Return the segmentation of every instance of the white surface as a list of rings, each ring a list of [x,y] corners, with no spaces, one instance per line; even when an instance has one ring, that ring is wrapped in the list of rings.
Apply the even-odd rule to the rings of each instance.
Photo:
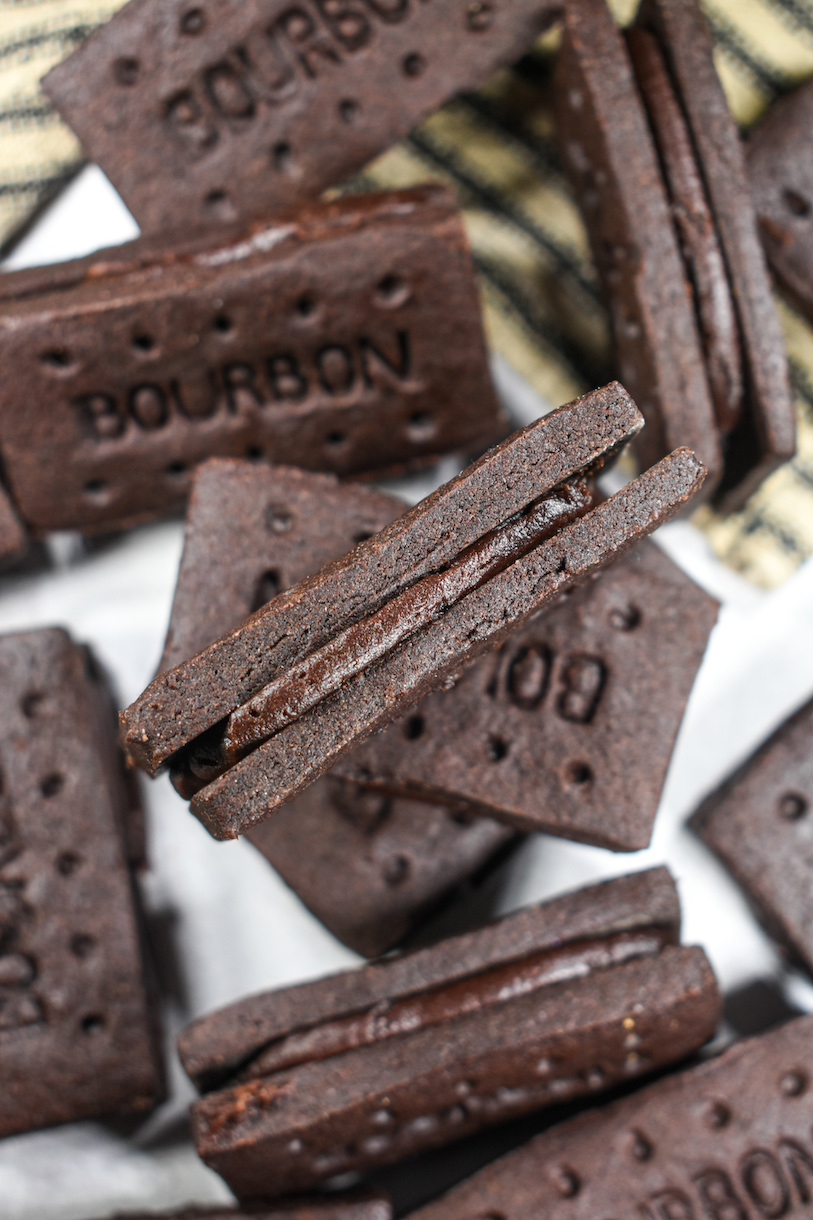
[[[697,799],[751,751],[790,711],[813,693],[813,565],[809,564],[778,592],[767,594],[752,589],[719,565],[693,527],[679,523],[660,533],[669,555],[725,603],[684,722],[649,851],[626,857],[539,836],[528,841],[513,862],[500,906],[503,910],[603,877],[666,862],[679,880],[685,915],[685,940],[704,944],[726,990],[758,977],[778,979],[797,1004],[813,1012],[813,988],[803,978],[784,975],[774,951],[727,876],[681,828]],[[168,1002],[168,1041],[190,1017],[251,991],[340,969],[358,960],[324,931],[249,845],[213,842],[164,780],[146,787],[153,870],[145,884],[150,911],[161,918],[180,963],[180,996]],[[191,1092],[174,1058],[172,1101],[134,1132],[121,1125],[83,1123],[0,1143],[0,1217],[4,1220],[84,1220],[124,1209],[169,1207],[229,1199],[228,1190],[200,1162],[178,1128]],[[0,631],[58,623],[68,626],[76,639],[89,642],[115,677],[121,702],[130,702],[150,680],[161,650],[182,541],[180,524],[145,527],[88,556],[74,539],[58,538],[52,549],[61,562],[51,571],[0,581]],[[135,224],[99,170],[86,170],[18,248],[7,265],[23,266],[70,257],[135,236]],[[501,390],[517,404],[517,418],[525,422],[534,413],[534,396],[497,360],[495,370]],[[412,483],[411,499],[426,489]]]

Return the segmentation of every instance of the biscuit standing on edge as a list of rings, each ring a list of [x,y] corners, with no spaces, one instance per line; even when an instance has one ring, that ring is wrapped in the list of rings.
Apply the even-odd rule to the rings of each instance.
[[[509,4],[480,0],[364,0],[363,4],[320,0],[179,0],[132,0],[44,79],[41,86],[80,139],[86,155],[102,167],[145,232],[255,216],[280,207],[318,197],[325,189],[342,181],[407,134],[415,124],[459,90],[475,88],[499,68],[519,58],[562,12],[562,0],[514,0]]]
[[[482,1128],[564,1100],[589,1094],[681,1058],[700,1047],[713,1034],[720,1012],[720,994],[703,951],[678,946],[680,915],[675,886],[665,869],[657,869],[593,886],[517,912],[476,931],[354,971],[250,998],[195,1021],[179,1039],[183,1067],[206,1093],[191,1109],[199,1153],[240,1198],[267,1196],[310,1188],[338,1174],[368,1170],[451,1142]]]
[[[75,646],[62,630],[50,629],[0,638],[0,875],[0,1137],[81,1119],[149,1110],[164,1099],[163,1064],[154,998],[146,987],[139,916],[128,863],[143,855],[133,816],[133,793],[125,781],[115,738],[115,715],[107,689],[87,650]]]
[[[428,187],[319,204],[243,229],[205,235],[142,239],[70,263],[0,276],[0,332],[7,374],[0,385],[0,457],[18,515],[35,530],[110,531],[182,510],[196,464],[215,454],[271,460],[348,475],[423,465],[448,452],[478,452],[508,431],[490,379],[477,288],[467,240],[453,198],[444,188]]]
[[[342,559],[286,593],[188,663],[160,676],[121,717],[121,737],[132,760],[152,773],[172,759],[174,782],[215,837],[234,838],[306,787],[366,735],[387,724],[471,660],[494,647],[567,588],[586,579],[676,513],[703,483],[704,469],[689,451],[678,451],[604,503],[593,507],[590,476],[636,433],[643,421],[629,397],[617,383],[579,399],[515,434],[423,502]]]
[[[512,829],[463,809],[364,791],[358,785],[327,776],[248,832],[248,837],[310,909],[339,939],[367,957],[378,956],[405,938],[417,922],[483,869],[516,837]],[[404,502],[358,484],[341,484],[334,476],[218,458],[204,464],[197,472],[188,507],[185,543],[160,670],[175,667],[242,622],[253,611],[381,529],[406,510]]]
[[[697,0],[646,0],[625,40],[604,0],[573,0],[566,8],[565,37],[556,67],[556,108],[564,162],[583,212],[611,315],[620,376],[640,405],[648,425],[638,444],[644,466],[679,444],[691,446],[710,471],[704,492],[724,511],[738,509],[769,473],[795,453],[795,419],[783,340],[758,235],[740,139],[714,67],[712,38]]]
[[[813,1017],[802,1017],[766,1034],[743,1042],[701,1066],[664,1079],[619,1102],[592,1111],[555,1127],[486,1167],[436,1201],[411,1214],[409,1220],[471,1220],[476,1216],[499,1216],[507,1220],[603,1220],[610,1217],[650,1220],[747,1220],[809,1215],[813,1192],[813,1093],[810,1070],[813,1059]]]
[[[723,863],[744,890],[770,934],[813,975],[813,701],[787,720],[752,757],[703,802],[690,821],[691,827]]]

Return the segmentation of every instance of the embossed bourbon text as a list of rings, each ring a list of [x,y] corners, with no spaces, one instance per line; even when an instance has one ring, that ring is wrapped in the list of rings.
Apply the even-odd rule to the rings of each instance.
[[[252,120],[262,106],[282,105],[297,95],[304,83],[319,78],[326,70],[345,64],[349,58],[371,44],[382,26],[400,24],[426,7],[433,0],[301,0],[286,6],[275,19],[252,30],[226,54],[202,67],[193,80],[164,101],[164,120],[186,150],[193,156],[203,155],[218,143],[223,128]]]

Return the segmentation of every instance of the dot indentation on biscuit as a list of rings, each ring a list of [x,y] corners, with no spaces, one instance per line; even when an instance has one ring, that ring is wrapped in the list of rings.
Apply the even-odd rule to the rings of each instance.
[[[258,579],[251,609],[252,613],[261,608],[278,595],[281,590],[282,584],[279,573],[276,569],[267,569]]]
[[[474,0],[469,5],[466,18],[468,29],[474,32],[483,32],[491,27],[494,17],[494,5],[487,0]]]
[[[204,30],[206,23],[206,18],[202,9],[196,7],[186,11],[181,18],[180,25],[180,29],[182,34],[190,36],[200,33]]]
[[[228,335],[232,333],[234,329],[234,324],[231,318],[224,313],[220,313],[215,318],[213,324],[215,330],[222,335]]]
[[[713,1130],[718,1130],[727,1126],[731,1120],[731,1110],[725,1103],[718,1101],[710,1101],[705,1106],[703,1112],[703,1118],[706,1126]]]
[[[287,174],[293,173],[296,167],[295,157],[292,146],[286,141],[281,141],[274,145],[271,151],[271,159],[273,167],[278,173]]]
[[[66,877],[72,875],[78,870],[82,863],[82,859],[78,854],[68,851],[60,854],[56,863],[57,870],[61,875]]]
[[[304,319],[312,318],[315,314],[317,310],[317,304],[315,299],[309,294],[303,294],[297,302],[296,309],[300,317]]]
[[[654,1152],[653,1146],[649,1139],[638,1130],[633,1130],[630,1135],[629,1147],[631,1155],[635,1160],[643,1163],[651,1159]]]
[[[140,75],[141,67],[139,60],[131,57],[120,57],[113,63],[113,74],[114,78],[118,84],[128,87],[133,86],[137,83]]]
[[[23,714],[26,719],[34,719],[40,714],[45,696],[40,692],[32,691],[25,694],[21,701],[21,709]]]
[[[346,444],[348,439],[347,434],[340,431],[333,431],[326,436],[325,441],[328,448],[335,449],[339,448]]]
[[[806,1090],[808,1082],[806,1074],[800,1070],[794,1070],[786,1073],[781,1077],[779,1084],[781,1093],[787,1097],[796,1097],[802,1095]]]
[[[52,349],[43,353],[40,357],[40,362],[49,370],[56,373],[65,373],[71,370],[74,363],[73,358],[68,350],[64,349]]]
[[[185,462],[179,461],[174,461],[169,463],[166,469],[166,473],[173,479],[179,479],[188,473],[188,468]]]
[[[608,617],[611,626],[615,629],[622,632],[629,632],[635,630],[640,624],[642,616],[640,610],[633,605],[615,607],[610,610]]]
[[[811,203],[796,191],[790,188],[786,188],[783,193],[783,198],[786,208],[794,215],[798,217],[807,217],[811,211]]]
[[[99,502],[105,502],[109,496],[109,490],[108,485],[103,479],[91,479],[84,484],[83,491],[86,497],[91,500]]]
[[[502,737],[491,735],[488,740],[487,753],[491,762],[498,763],[504,760],[507,756],[509,752],[509,745]]]
[[[778,800],[778,812],[783,819],[789,821],[796,821],[800,819],[808,812],[808,801],[805,796],[797,792],[785,792]]]
[[[408,285],[402,277],[394,273],[389,273],[380,280],[377,286],[376,293],[379,303],[390,307],[399,305],[405,302],[410,295]]]
[[[353,99],[344,99],[339,104],[338,110],[341,118],[346,124],[351,125],[356,122],[359,116],[361,108],[359,103]]]
[[[383,876],[387,885],[394,887],[401,885],[407,880],[411,870],[410,862],[406,856],[402,855],[395,855],[385,862],[383,870]]]
[[[57,795],[62,789],[64,785],[64,778],[60,773],[54,772],[46,776],[40,783],[40,789],[44,797],[51,798]]]
[[[228,193],[223,189],[216,189],[209,192],[204,199],[204,209],[211,218],[222,221],[229,221],[235,219],[237,213],[234,205]]]
[[[95,941],[91,936],[84,934],[75,934],[72,938],[70,943],[71,951],[76,957],[83,960],[89,957],[95,947]]]
[[[294,526],[294,519],[292,514],[285,508],[278,505],[271,504],[266,507],[264,515],[264,522],[267,529],[276,534],[282,534],[290,532]]]
[[[156,345],[154,338],[148,334],[144,333],[139,333],[133,337],[132,344],[137,353],[147,354],[151,352],[155,349]]]
[[[569,785],[580,789],[585,789],[589,787],[593,781],[594,775],[591,767],[586,763],[582,761],[576,761],[569,763],[566,769],[566,777]]]
[[[426,68],[426,62],[423,56],[416,52],[414,52],[405,57],[402,64],[403,71],[406,76],[413,79],[422,75]]]
[[[413,741],[418,739],[424,735],[425,729],[425,720],[422,715],[416,714],[408,718],[405,723],[404,732],[407,739]]]
[[[96,1036],[104,1030],[106,1022],[103,1016],[96,1013],[92,1013],[83,1017],[80,1023],[80,1027],[83,1034],[87,1036]]]
[[[407,432],[410,439],[415,442],[425,442],[431,439],[436,431],[436,424],[431,414],[427,412],[420,411],[412,414],[409,418],[407,425]]]
[[[579,1194],[581,1183],[579,1176],[569,1167],[559,1165],[550,1170],[550,1181],[555,1191],[563,1198],[572,1198]]]

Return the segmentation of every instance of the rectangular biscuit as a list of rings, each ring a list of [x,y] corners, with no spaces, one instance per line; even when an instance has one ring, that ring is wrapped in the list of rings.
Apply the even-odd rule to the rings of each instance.
[[[813,889],[810,882],[813,859],[813,701],[787,720],[753,756],[700,805],[689,825],[718,856],[749,897],[763,923],[795,961],[801,962],[809,973],[813,973]]]
[[[524,831],[543,831],[618,850],[638,850],[648,844],[678,729],[717,614],[717,603],[680,571],[653,543],[644,542],[592,581],[512,634],[498,652],[471,665],[451,687],[430,694],[411,712],[340,759],[333,773],[380,791],[464,803]]]
[[[813,1091],[810,1086],[813,1017],[802,1017],[774,1031],[737,1044],[721,1056],[691,1070],[668,1077],[612,1105],[595,1109],[549,1130],[485,1168],[435,1202],[412,1213],[409,1220],[468,1220],[475,1215],[498,1215],[508,1220],[523,1220],[530,1215],[550,1220],[595,1220],[599,1217],[634,1217],[649,1220],[745,1220],[808,1215],[813,1197]]]
[[[21,518],[37,533],[55,529],[108,531],[181,510],[197,463],[215,455],[263,459],[348,475],[423,464],[451,451],[477,451],[507,430],[490,379],[477,290],[468,245],[452,196],[442,188],[428,187],[319,204],[245,229],[172,240],[145,239],[52,269],[19,272],[0,278],[0,328],[8,372],[0,388],[0,448],[11,495]]]
[[[81,140],[86,155],[101,165],[144,231],[227,221],[314,198],[355,172],[396,141],[455,92],[478,85],[497,69],[519,58],[560,14],[563,0],[514,0],[509,4],[476,0],[217,0],[191,8],[185,0],[133,0],[43,80],[43,88]]]
[[[519,912],[481,930],[356,972],[249,999],[195,1023],[179,1043],[184,1066],[210,1090],[193,1108],[193,1125],[200,1153],[240,1197],[267,1196],[311,1187],[339,1173],[362,1171],[449,1142],[482,1127],[608,1085],[684,1055],[709,1038],[719,1013],[719,995],[702,951],[678,948],[675,887],[663,869],[623,878]]]
[[[0,1063],[4,1084],[0,1094],[0,1136],[108,1114],[145,1111],[164,1099],[164,1080],[156,1014],[146,987],[137,911],[127,857],[142,854],[134,840],[125,850],[125,834],[132,808],[116,747],[113,708],[97,667],[61,630],[44,630],[0,638],[0,680],[4,694],[0,707]]]

